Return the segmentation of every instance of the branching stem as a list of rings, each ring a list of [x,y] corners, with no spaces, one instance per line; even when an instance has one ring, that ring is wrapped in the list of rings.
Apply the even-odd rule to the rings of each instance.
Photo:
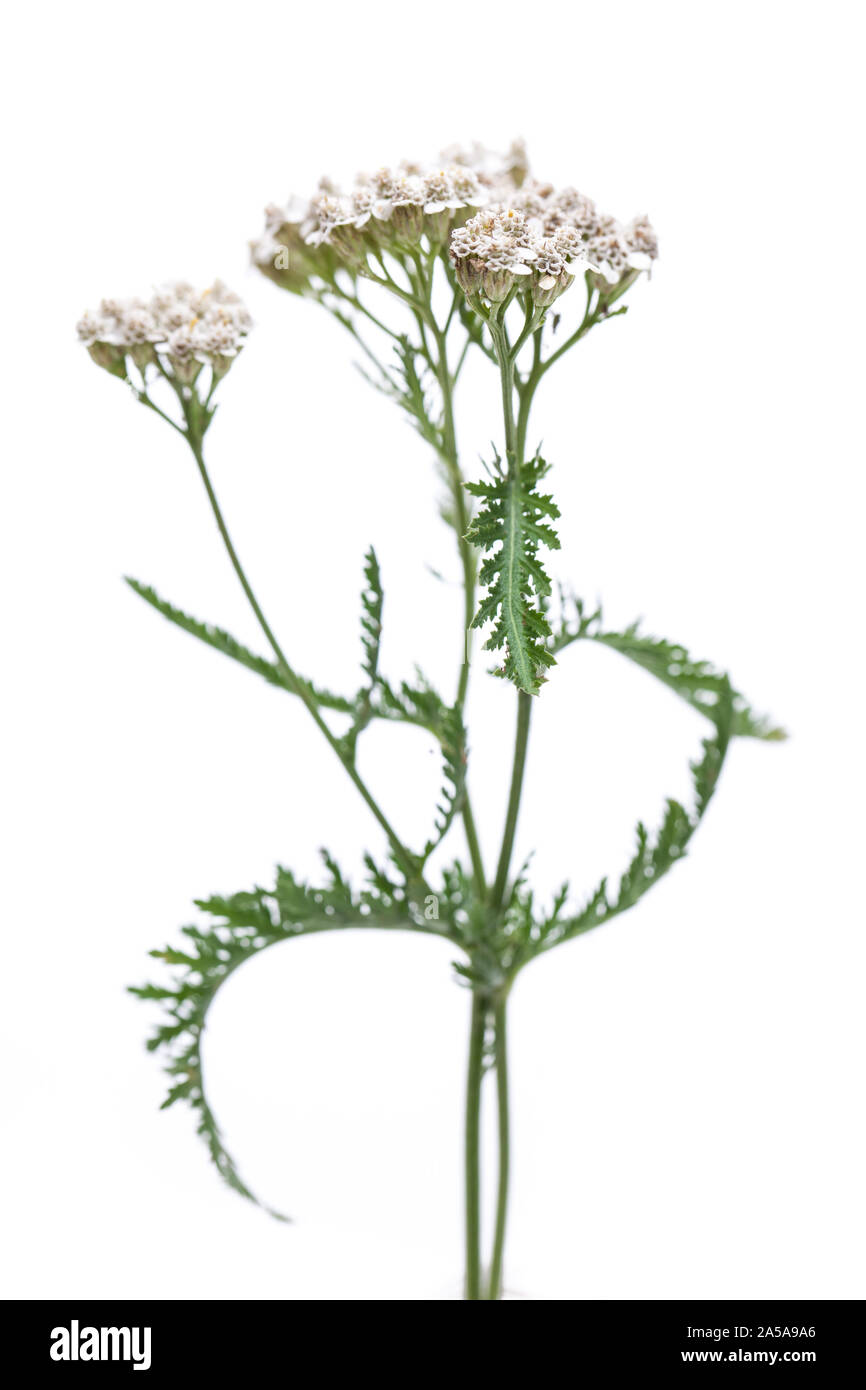
[[[421,889],[425,897],[431,892],[425,881],[412,854],[402,842],[352,762],[343,750],[322,716],[308,688],[298,677],[289,663],[265,616],[247,577],[233,543],[206,466],[201,439],[196,433],[187,432],[187,439],[200,473],[216,523],[229,558],[249,604],[273,653],[286,687],[302,701],[311,717],[338,758],[386,836],[395,858],[407,879],[407,883]]]

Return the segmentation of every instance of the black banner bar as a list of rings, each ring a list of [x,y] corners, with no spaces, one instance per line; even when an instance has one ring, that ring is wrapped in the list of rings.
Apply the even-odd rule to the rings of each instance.
[[[575,1378],[589,1366],[616,1371],[693,1372],[700,1367],[756,1367],[857,1372],[863,1340],[863,1301],[733,1301],[729,1302],[611,1301],[573,1303],[569,1315],[545,1314],[544,1342],[514,1342],[528,1313],[521,1307],[506,1308],[489,1323],[443,1324],[441,1314],[419,1326],[404,1313],[384,1325],[374,1317],[360,1336],[344,1314],[330,1315],[328,1333],[323,1339],[321,1319],[289,1301],[94,1301],[71,1299],[59,1301],[9,1301],[2,1306],[3,1344],[27,1374],[32,1368],[55,1377],[141,1374],[157,1379],[177,1375],[291,1373],[304,1363],[330,1375],[342,1364],[351,1376],[386,1370],[396,1352],[404,1377],[430,1373],[436,1359],[453,1372],[468,1368],[465,1342],[452,1342],[449,1330],[483,1333],[476,1352],[487,1362],[529,1351],[542,1377],[548,1356],[555,1356],[559,1376],[570,1365]],[[406,1361],[406,1336],[422,1360],[414,1367]]]

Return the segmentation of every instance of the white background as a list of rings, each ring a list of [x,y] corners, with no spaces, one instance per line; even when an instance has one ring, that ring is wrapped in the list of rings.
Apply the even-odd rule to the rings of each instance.
[[[539,174],[577,185],[620,217],[648,211],[663,239],[657,274],[632,292],[630,314],[598,331],[546,380],[535,413],[564,517],[557,572],[618,623],[635,618],[730,669],[738,686],[791,729],[788,745],[737,744],[694,852],[636,911],[532,967],[512,997],[515,1155],[507,1285],[527,1298],[862,1297],[862,412],[862,39],[853,5],[748,4],[412,6],[92,5],[19,10],[5,56],[4,373],[4,966],[5,1292],[12,1296],[426,1300],[460,1295],[461,1116],[467,997],[451,983],[450,950],[429,939],[347,935],[301,941],[269,952],[232,980],[214,1011],[207,1052],[215,1108],[247,1177],[297,1224],[281,1228],[219,1184],[183,1108],[159,1115],[164,1078],[141,1044],[152,1019],[122,989],[154,972],[145,954],[194,917],[191,898],[268,882],[276,861],[313,874],[322,843],[352,872],[380,835],[301,708],[165,624],[119,582],[127,572],[259,647],[183,446],[76,346],[75,319],[104,295],[138,294],[164,278],[227,279],[247,297],[259,326],[226,385],[210,445],[215,480],[248,567],[297,667],[334,686],[354,680],[362,551],[375,542],[387,585],[385,666],[400,677],[416,662],[450,683],[460,620],[454,556],[433,511],[437,489],[426,447],[352,369],[352,346],[331,320],[252,275],[245,251],[266,203],[339,175],[476,138],[500,147],[523,134]],[[637,817],[657,821],[665,795],[687,793],[687,762],[705,731],[697,715],[611,653],[583,645],[566,653],[538,704],[518,853],[532,851],[542,894],[569,875],[578,895],[627,863]],[[471,706],[474,789],[489,862],[501,828],[514,699],[479,657]],[[426,741],[378,729],[365,742],[361,766],[409,837],[424,836],[438,769]],[[460,425],[468,468],[498,433],[495,382],[481,369],[466,383]]]

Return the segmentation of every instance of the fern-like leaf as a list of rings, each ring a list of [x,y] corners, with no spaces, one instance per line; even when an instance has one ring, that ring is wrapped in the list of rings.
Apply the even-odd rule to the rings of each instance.
[[[422,438],[441,454],[444,447],[441,410],[437,410],[430,396],[430,374],[423,354],[404,334],[394,346],[395,361],[387,366],[377,363],[381,379],[374,378],[361,367],[361,373],[370,385],[396,403],[406,414]],[[417,365],[419,357],[423,363],[420,372]]]
[[[564,883],[547,911],[539,910],[523,869],[517,876],[502,915],[491,934],[489,922],[481,922],[481,954],[474,947],[469,928],[463,930],[472,947],[470,966],[457,966],[458,972],[477,984],[485,982],[493,965],[510,977],[537,954],[596,927],[631,908],[684,857],[714,793],[732,735],[735,716],[733,693],[725,682],[714,714],[715,734],[702,743],[702,755],[690,764],[694,789],[694,801],[691,811],[674,799],[667,800],[659,829],[653,833],[641,822],[637,825],[635,850],[630,863],[614,886],[605,876],[577,912],[568,907],[569,885]]]
[[[361,621],[363,656],[362,667],[367,676],[370,687],[375,685],[378,674],[384,600],[380,571],[375,551],[371,545],[366,554],[364,570],[365,584],[361,597],[362,607],[362,617]]]
[[[422,857],[424,862],[443,841],[455,819],[462,809],[465,799],[467,758],[466,745],[466,732],[459,708],[448,707],[442,710],[437,732],[442,752],[444,780],[440,803],[436,807],[435,833],[425,846]]]
[[[729,685],[728,677],[706,661],[693,659],[683,646],[641,632],[639,623],[633,623],[621,633],[604,629],[601,607],[588,614],[580,598],[563,600],[563,613],[556,633],[551,642],[551,649],[557,652],[578,640],[588,639],[615,650],[651,674],[703,715],[715,722],[718,708]],[[786,732],[765,716],[754,713],[740,692],[734,690],[731,735],[771,741],[785,740]]]
[[[125,581],[130,588],[171,623],[264,678],[268,683],[284,690],[290,690],[275,663],[249,650],[223,629],[199,621],[160,597],[153,588],[127,576]],[[343,713],[354,713],[354,702],[317,686],[299,676],[300,681],[319,705]]]
[[[551,495],[538,492],[538,485],[549,469],[540,455],[524,464],[518,475],[504,468],[500,456],[496,454],[489,482],[467,484],[467,490],[483,502],[467,533],[467,538],[486,553],[478,577],[487,590],[472,624],[476,628],[492,620],[494,628],[484,647],[490,650],[505,649],[505,661],[500,673],[528,694],[537,694],[546,677],[545,670],[556,662],[549,643],[551,631],[543,606],[552,586],[539,557],[539,548],[559,549],[559,540],[550,523],[560,515]]]
[[[703,741],[702,756],[691,764],[695,798],[693,809],[689,812],[676,800],[668,799],[660,828],[652,835],[641,821],[637,826],[635,854],[614,891],[604,878],[577,915],[563,915],[564,896],[558,899],[555,911],[535,929],[528,954],[534,954],[587,931],[634,906],[684,856],[714,794],[734,729],[735,713],[733,693],[727,679],[723,677],[718,702],[714,708],[715,735]]]
[[[384,597],[379,566],[375,551],[371,545],[365,556],[364,575],[365,583],[361,595],[361,623],[362,669],[367,679],[358,692],[353,703],[353,716],[351,725],[342,740],[342,746],[350,760],[354,761],[358,737],[376,715],[374,697],[380,680],[379,671]]]
[[[427,842],[421,856],[423,863],[443,840],[464,804],[467,766],[466,732],[460,709],[447,705],[427,681],[420,671],[416,671],[416,684],[404,682],[395,687],[380,677],[376,698],[376,712],[380,717],[414,725],[427,731],[437,739],[442,752],[444,783],[434,822],[435,833]]]
[[[184,926],[182,948],[168,947],[150,954],[177,972],[168,984],[147,984],[129,989],[137,998],[159,1004],[164,1017],[147,1043],[148,1049],[162,1054],[171,1084],[163,1108],[184,1100],[195,1111],[198,1130],[221,1177],[234,1190],[282,1221],[288,1218],[259,1201],[240,1174],[233,1157],[227,1152],[205,1088],[201,1043],[207,1015],[220,988],[239,966],[264,949],[303,935],[346,928],[408,929],[442,936],[462,944],[459,925],[447,919],[428,921],[409,898],[405,877],[389,878],[371,864],[370,885],[360,892],[353,891],[330,856],[324,854],[326,876],[322,886],[309,886],[285,869],[278,869],[274,887],[201,900],[195,904],[210,922],[205,926]]]
[[[447,707],[441,696],[434,689],[420,670],[416,668],[414,684],[404,681],[397,686],[380,677],[377,694],[376,711],[379,717],[415,725],[425,729],[438,737]]]

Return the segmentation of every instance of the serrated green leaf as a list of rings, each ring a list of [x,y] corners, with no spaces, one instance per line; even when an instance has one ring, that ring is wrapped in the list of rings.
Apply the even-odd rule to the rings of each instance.
[[[160,597],[153,588],[127,576],[125,581],[131,589],[172,623],[201,641],[264,678],[270,684],[291,693],[275,663],[249,650],[221,628],[201,622]],[[355,707],[352,701],[315,686],[310,682],[298,677],[301,683],[322,707],[345,713],[352,713]]]
[[[351,725],[341,740],[345,754],[354,762],[358,737],[376,715],[373,699],[380,679],[379,673],[384,597],[379,566],[375,551],[371,545],[365,555],[364,574],[365,583],[361,595],[361,623],[362,669],[367,679],[356,695],[353,704],[353,716]]]
[[[201,1045],[207,1015],[220,988],[243,963],[268,947],[308,934],[350,928],[407,929],[442,936],[462,945],[460,927],[454,918],[443,911],[441,920],[427,921],[409,897],[405,876],[389,877],[368,862],[371,872],[369,885],[359,892],[353,890],[330,855],[323,853],[326,871],[322,885],[310,886],[282,867],[277,872],[274,887],[197,900],[198,908],[209,922],[183,927],[184,950],[168,947],[150,954],[182,970],[168,985],[147,984],[129,989],[138,998],[161,1005],[164,1018],[147,1042],[148,1051],[162,1051],[171,1084],[163,1108],[184,1100],[198,1116],[198,1133],[205,1139],[212,1160],[228,1186],[258,1205],[264,1206],[241,1177],[237,1165],[225,1147],[205,1089]],[[263,1208],[278,1219],[287,1219],[267,1205]]]
[[[431,374],[423,353],[404,334],[393,347],[394,361],[390,369],[378,364],[382,379],[378,381],[361,368],[361,373],[373,388],[396,402],[409,418],[421,437],[441,454],[443,447],[441,409],[436,409],[430,396]],[[419,358],[422,364],[419,372]]]
[[[728,677],[706,661],[693,659],[682,645],[642,633],[637,621],[621,632],[605,630],[601,607],[588,614],[581,600],[572,598],[563,601],[563,614],[550,646],[556,653],[578,640],[591,640],[616,651],[651,674],[703,715],[715,723],[719,704],[728,685]],[[732,736],[748,737],[769,741],[780,741],[788,737],[783,729],[774,725],[770,719],[754,712],[740,693],[733,690]]]
[[[377,682],[381,640],[384,597],[379,566],[374,548],[371,546],[366,553],[364,569],[365,585],[361,595],[362,609],[362,617],[361,621],[363,657],[362,666],[371,687]]]
[[[550,627],[542,605],[552,586],[539,557],[539,548],[559,549],[559,540],[550,523],[560,515],[551,495],[538,492],[538,484],[548,471],[548,464],[539,456],[524,464],[518,475],[505,470],[497,453],[489,482],[467,484],[467,490],[483,502],[467,533],[467,539],[486,553],[478,577],[487,590],[472,624],[476,628],[491,620],[494,626],[484,648],[505,651],[504,665],[500,673],[528,694],[537,694],[555,657],[549,647]]]
[[[438,734],[443,760],[444,783],[440,802],[436,807],[435,833],[425,846],[422,857],[425,861],[443,841],[456,817],[461,811],[465,800],[467,759],[466,742],[466,733],[461,714],[458,708],[446,708],[442,713],[438,727]]]
[[[544,950],[593,928],[632,907],[683,858],[714,794],[732,735],[735,716],[733,691],[724,677],[713,718],[716,729],[715,736],[703,741],[701,757],[690,764],[695,797],[691,813],[673,799],[668,799],[660,828],[653,836],[641,821],[636,828],[636,850],[615,891],[610,891],[606,877],[575,916],[563,916],[563,897],[558,898],[555,911],[537,927],[528,955]]]

